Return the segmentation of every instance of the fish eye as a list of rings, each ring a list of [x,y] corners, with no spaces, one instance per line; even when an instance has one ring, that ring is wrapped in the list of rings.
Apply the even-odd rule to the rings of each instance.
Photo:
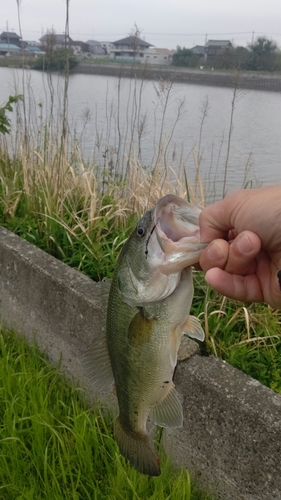
[[[144,227],[140,226],[138,227],[137,228],[137,235],[141,237],[144,236],[145,232],[145,231]]]

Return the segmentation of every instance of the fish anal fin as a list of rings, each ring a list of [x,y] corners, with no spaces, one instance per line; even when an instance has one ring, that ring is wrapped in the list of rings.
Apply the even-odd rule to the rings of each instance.
[[[107,346],[107,341],[105,335],[98,336],[94,340],[87,350],[83,359],[83,367],[85,374],[89,379],[93,385],[94,389],[98,392],[105,392],[111,390],[114,382],[113,374]]]
[[[183,415],[182,406],[180,401],[179,396],[174,386],[173,386],[165,398],[152,407],[149,414],[150,417],[154,423],[163,427],[182,427],[183,423]],[[170,384],[174,384],[171,381]]]
[[[115,438],[118,444],[121,453],[138,472],[151,476],[159,476],[161,472],[159,460],[151,446],[149,439],[147,434],[136,433],[126,430],[122,424],[119,417],[116,418],[114,429]]]
[[[194,338],[200,341],[204,341],[205,337],[205,333],[202,327],[199,319],[194,316],[189,316],[186,322],[182,325],[181,326],[182,333],[189,336],[189,337]]]

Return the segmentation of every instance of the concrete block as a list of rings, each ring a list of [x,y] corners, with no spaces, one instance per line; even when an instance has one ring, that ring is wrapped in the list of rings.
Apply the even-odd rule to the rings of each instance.
[[[105,326],[105,320],[100,301],[100,285],[87,277],[66,265],[0,226],[0,314],[5,325],[25,335],[31,343],[35,336],[40,349],[46,351],[50,359],[56,364],[62,356],[62,369],[69,376],[79,381],[83,379],[81,368],[81,360],[86,348]]]
[[[198,347],[187,340],[180,359],[187,359],[177,366],[175,377],[176,388],[182,394],[184,414],[184,425],[182,429],[174,429],[166,432],[166,441],[176,463],[187,467],[195,473],[200,473],[202,483],[213,484],[218,498],[222,500],[281,500],[281,397],[248,376],[212,356],[202,357],[198,355]],[[0,226],[0,314],[3,324],[23,334],[31,342],[35,336],[40,348],[47,353],[52,363],[61,360],[62,371],[85,389],[90,400],[95,396],[83,375],[81,361],[85,351],[95,335],[99,335],[106,324],[100,298],[100,285],[62,263]],[[112,405],[112,397],[103,399]]]
[[[183,396],[184,422],[183,429],[169,431],[170,450],[175,450],[174,455],[177,463],[182,464],[195,473],[200,472],[204,482],[215,484],[219,499],[246,500],[266,500],[281,499],[281,396],[275,393],[245,374],[213,356],[205,357],[195,355],[187,362],[178,364],[176,372],[175,381],[178,390]]]

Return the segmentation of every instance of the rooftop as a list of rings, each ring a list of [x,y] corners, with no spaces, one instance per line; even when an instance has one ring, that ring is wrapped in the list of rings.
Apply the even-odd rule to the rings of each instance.
[[[231,42],[228,40],[208,40],[208,41],[205,45],[205,47],[214,46],[221,46],[219,47],[231,45]]]
[[[139,38],[133,36],[129,36],[127,37],[113,42],[113,45],[131,45],[132,47],[136,46],[144,48],[148,48],[152,46],[152,44],[148,43],[145,41]]]
[[[18,46],[13,44],[3,43],[0,42],[0,50],[15,50],[19,51],[22,49]]]
[[[12,39],[13,38],[18,40],[22,37],[18,36],[15,32],[6,31],[3,31],[0,36],[0,39],[5,38],[5,39],[8,38]]]

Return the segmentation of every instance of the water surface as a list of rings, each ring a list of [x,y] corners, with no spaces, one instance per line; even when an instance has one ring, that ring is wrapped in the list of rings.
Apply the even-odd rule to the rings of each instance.
[[[233,104],[234,90],[227,88],[209,87],[175,83],[171,88],[162,83],[149,81],[145,82],[94,75],[75,74],[70,77],[69,84],[68,114],[70,131],[81,145],[84,156],[102,164],[111,156],[115,162],[118,154],[123,157],[127,154],[138,156],[142,164],[148,167],[153,166],[158,157],[160,163],[164,161],[175,169],[184,168],[191,179],[195,178],[196,166],[200,160],[200,174],[211,191],[215,185],[218,193],[223,189],[225,167],[227,162],[227,190],[240,187],[245,177],[255,184],[269,184],[281,182],[281,93],[261,91],[238,91]],[[10,94],[25,93],[30,101],[29,107],[36,116],[31,120],[48,119],[51,111],[56,120],[62,111],[64,78],[53,74],[50,79],[44,73],[33,71],[23,72],[17,69],[0,68],[0,103],[4,103]]]

